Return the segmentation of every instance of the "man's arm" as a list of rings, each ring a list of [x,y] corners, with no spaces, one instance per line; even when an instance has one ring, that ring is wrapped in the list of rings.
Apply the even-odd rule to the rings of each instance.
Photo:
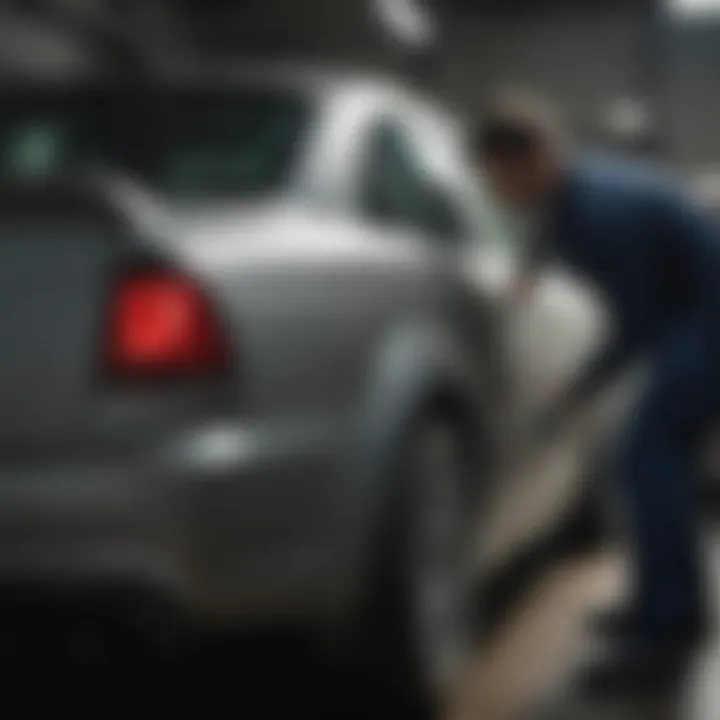
[[[667,267],[677,274],[678,290],[681,294],[688,291],[684,286],[689,281],[701,295],[707,293],[707,288],[713,288],[720,264],[720,238],[716,235],[714,226],[699,214],[679,193],[665,191],[652,194],[638,210],[646,212],[655,243],[649,263],[657,262],[660,267],[648,267],[647,271],[665,276]],[[655,319],[651,310],[638,303],[632,316],[621,318],[622,324],[609,340],[582,368],[550,412],[558,417],[578,411],[621,373],[646,346],[652,334],[651,325]]]

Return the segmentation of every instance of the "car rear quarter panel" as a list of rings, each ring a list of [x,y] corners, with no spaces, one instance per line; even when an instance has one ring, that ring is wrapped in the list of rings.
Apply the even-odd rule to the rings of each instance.
[[[402,233],[382,233],[340,220],[312,220],[301,214],[289,214],[268,233],[243,240],[234,233],[194,240],[184,251],[194,254],[193,266],[201,268],[229,320],[239,355],[239,380],[246,416],[263,423],[317,426],[334,445],[326,476],[308,482],[307,521],[325,540],[329,552],[326,563],[334,586],[356,594],[389,479],[386,471],[394,443],[413,410],[441,379],[471,385],[472,371],[443,315],[447,283],[435,250],[425,246],[415,237]]]
[[[423,317],[437,307],[439,280],[431,253],[410,235],[373,232],[341,219],[325,218],[321,221],[301,211],[279,211],[272,221],[249,229],[237,227],[196,238],[182,250],[192,256],[189,263],[203,274],[226,319],[238,357],[239,376],[246,412],[259,418],[344,416],[358,405],[372,356],[391,327],[407,319]]]

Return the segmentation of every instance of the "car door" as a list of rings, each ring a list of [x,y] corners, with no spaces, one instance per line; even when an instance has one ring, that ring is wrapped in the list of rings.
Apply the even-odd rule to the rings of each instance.
[[[471,270],[470,262],[477,259],[474,253],[494,248],[498,242],[497,232],[487,204],[469,203],[463,196],[466,191],[451,127],[435,116],[413,109],[401,114],[402,124],[392,127],[394,138],[382,137],[389,166],[383,169],[383,177],[378,179],[377,188],[385,188],[381,198],[373,199],[371,213],[382,218],[389,213],[388,200],[395,214],[402,207],[411,207],[413,220],[419,232],[444,250],[439,256],[440,266],[446,273],[448,315],[476,367],[478,379],[490,394],[486,398],[491,409],[484,430],[492,435],[481,439],[496,449],[504,445],[505,411],[509,404],[505,393],[512,389],[507,377],[508,364],[503,341],[500,337],[509,280],[503,264],[480,263],[480,269],[485,271],[480,279]],[[489,538],[499,537],[504,548],[509,545],[499,534],[514,526],[514,536],[525,523],[514,508],[520,491],[517,477],[497,474],[493,463],[493,473],[482,478],[483,500],[478,510],[478,545],[481,550],[494,544]],[[397,181],[410,168],[409,157],[413,170],[403,182],[414,186],[409,204],[408,187],[390,189],[392,177]],[[398,142],[403,148],[398,157]],[[391,128],[382,127],[383,135]],[[407,218],[407,210],[400,213]]]
[[[563,437],[552,443],[535,441],[531,429],[536,420],[569,384],[584,362],[604,341],[607,331],[607,320],[603,307],[591,289],[560,266],[547,266],[542,269],[535,290],[525,302],[517,302],[513,290],[523,256],[526,236],[519,224],[501,214],[494,206],[464,154],[458,152],[457,190],[469,224],[475,231],[461,252],[461,271],[472,288],[485,303],[492,303],[500,320],[502,331],[499,335],[505,367],[505,407],[500,420],[503,426],[503,458],[496,519],[488,527],[484,547],[489,559],[501,555],[508,547],[530,539],[553,522],[577,493],[587,459],[589,437],[580,432]]]
[[[528,440],[527,427],[570,378],[600,339],[599,318],[594,300],[585,288],[559,268],[545,268],[535,293],[527,304],[515,305],[511,292],[523,251],[522,234],[511,228],[493,206],[463,154],[459,134],[441,118],[415,110],[404,112],[396,124],[380,125],[377,138],[386,160],[374,186],[385,190],[371,200],[373,214],[381,218],[399,212],[432,241],[444,243],[456,278],[453,288],[457,305],[464,309],[462,331],[470,338],[479,371],[498,393],[492,422],[494,438],[502,452],[500,474],[487,486],[489,490],[479,544],[488,560],[495,560],[548,524],[573,494],[581,457],[577,454],[578,444],[561,443],[554,447],[538,446]],[[488,358],[494,358],[496,367],[488,367]],[[482,347],[486,343],[495,343],[493,348]]]
[[[490,319],[485,303],[477,303],[478,296],[457,273],[457,252],[467,240],[467,225],[452,189],[446,182],[438,157],[442,151],[437,136],[423,132],[422,115],[404,106],[377,120],[369,135],[363,198],[363,214],[382,224],[411,229],[415,238],[431,251],[439,284],[446,293],[443,297],[450,312],[447,317],[455,323],[470,355],[479,364],[487,365],[488,355],[485,340],[490,331]],[[494,390],[499,385],[493,371],[501,369],[501,364],[496,362],[495,367],[485,369],[494,375],[488,384]]]
[[[501,409],[502,375],[505,364],[497,354],[493,309],[457,269],[461,250],[470,239],[469,228],[458,200],[458,196],[441,159],[443,153],[442,140],[433,132],[424,132],[423,116],[414,109],[404,108],[377,121],[369,134],[366,157],[367,172],[363,184],[363,214],[384,225],[410,227],[416,239],[431,249],[437,281],[430,292],[440,291],[428,307],[436,311],[444,310],[442,317],[447,327],[462,344],[465,355],[476,367],[478,381],[495,394],[485,400],[499,412],[492,412],[488,429],[494,436],[499,424],[495,422]],[[483,503],[476,509],[483,515],[495,515],[499,492],[508,488],[498,488],[496,475],[486,474],[477,481],[482,490]],[[484,437],[477,440],[487,444],[488,438]],[[489,441],[494,446],[494,437]]]
[[[573,424],[563,435],[538,441],[533,438],[538,420],[570,385],[581,369],[583,364],[605,340],[606,320],[602,306],[589,287],[559,266],[547,266],[540,274],[536,288],[529,301],[512,307],[508,313],[510,352],[515,388],[518,446],[524,449],[517,455],[518,465],[509,467],[509,472],[517,474],[520,501],[526,509],[525,526],[520,534],[521,539],[526,539],[559,520],[561,514],[573,501],[581,490],[593,452],[595,440],[584,423]]]

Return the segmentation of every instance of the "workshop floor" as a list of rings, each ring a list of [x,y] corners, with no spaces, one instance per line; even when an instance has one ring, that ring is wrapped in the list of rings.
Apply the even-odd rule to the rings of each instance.
[[[720,652],[717,645],[704,651],[688,681],[675,695],[640,703],[585,703],[573,692],[572,678],[578,667],[601,649],[587,629],[587,618],[592,612],[617,601],[624,585],[624,564],[620,553],[605,552],[560,560],[555,558],[523,572],[515,596],[507,599],[510,609],[501,615],[478,656],[465,690],[447,720],[718,720],[720,716]],[[377,719],[377,714],[360,713],[362,686],[359,682],[355,696],[342,693],[327,673],[312,669],[295,643],[286,639],[249,645],[242,657],[235,654],[223,661],[195,667],[190,673],[172,677],[149,662],[143,671],[119,674],[76,672],[66,673],[68,666],[47,673],[37,670],[18,677],[5,673],[2,687],[7,703],[16,695],[25,710],[19,715],[9,711],[7,718],[25,716],[36,703],[43,708],[49,700],[59,712],[72,712],[75,717],[109,712],[157,709],[205,720],[228,717],[264,720],[293,720],[300,716],[345,720],[357,717]],[[720,584],[720,533],[713,542],[714,574]],[[394,716],[391,720],[413,720]]]

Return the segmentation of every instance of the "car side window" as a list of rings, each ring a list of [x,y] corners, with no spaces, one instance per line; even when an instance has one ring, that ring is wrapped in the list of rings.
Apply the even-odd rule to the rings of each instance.
[[[420,206],[422,191],[421,182],[412,156],[409,151],[401,130],[394,123],[382,122],[372,129],[370,133],[361,188],[363,210],[371,217],[382,222],[415,226],[419,223],[421,210]]]
[[[399,121],[386,120],[377,124],[370,134],[365,172],[362,182],[362,210],[370,217],[379,222],[415,228],[443,240],[457,240],[463,235],[464,229],[462,218],[455,208],[450,188],[435,178],[413,142],[408,129]]]

